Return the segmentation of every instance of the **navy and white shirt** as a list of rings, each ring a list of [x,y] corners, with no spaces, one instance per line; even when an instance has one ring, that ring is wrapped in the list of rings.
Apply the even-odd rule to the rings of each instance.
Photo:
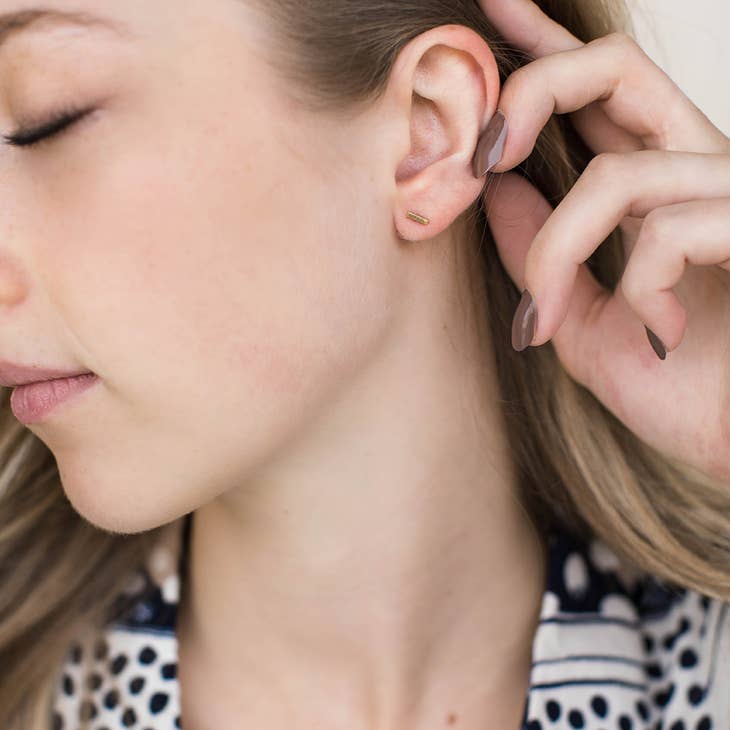
[[[730,730],[730,604],[694,591],[663,583],[650,576],[628,577],[613,552],[597,538],[583,540],[563,531],[554,531],[548,539],[549,560],[539,625],[533,639],[532,666],[521,727],[513,730]],[[177,539],[155,547],[145,568],[141,569],[125,592],[133,608],[100,632],[72,645],[59,674],[53,706],[53,730],[77,730],[80,718],[90,719],[91,730],[173,730],[182,726],[177,668],[176,614],[190,533],[190,515],[183,517]]]

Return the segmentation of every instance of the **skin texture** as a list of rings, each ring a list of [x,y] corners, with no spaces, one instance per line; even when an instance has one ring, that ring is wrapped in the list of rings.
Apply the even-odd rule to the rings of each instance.
[[[67,497],[80,514],[101,529],[132,534],[175,522],[194,509],[190,581],[180,607],[180,666],[184,727],[397,728],[438,726],[454,716],[463,728],[518,727],[527,688],[531,645],[542,599],[545,553],[515,495],[516,481],[499,413],[491,343],[476,313],[480,283],[469,276],[471,260],[457,219],[484,187],[469,171],[479,132],[496,108],[500,83],[490,49],[468,29],[438,28],[413,40],[400,54],[384,98],[349,121],[299,110],[264,59],[271,47],[261,20],[240,2],[63,1],[45,5],[94,11],[129,24],[130,37],[63,26],[12,38],[0,54],[0,124],[5,134],[27,115],[42,118],[63,104],[95,105],[94,113],[41,147],[0,149],[2,355],[15,362],[92,370],[103,382],[30,429],[55,453]],[[432,218],[427,228],[405,217],[410,209]],[[0,12],[31,6],[0,0]]]
[[[640,439],[675,462],[710,479],[719,491],[730,486],[730,329],[730,140],[628,34],[617,31],[585,43],[545,14],[532,0],[479,0],[501,37],[535,59],[506,78],[498,102],[510,125],[501,160],[493,169],[500,181],[485,192],[490,227],[502,263],[518,289],[531,292],[537,325],[531,345],[536,348],[550,341],[562,366]],[[565,115],[595,155],[556,208],[524,177],[509,171],[528,157],[543,126],[554,113]],[[617,286],[605,287],[594,276],[586,262],[616,227],[620,228],[627,261]],[[720,505],[710,509],[728,512]]]

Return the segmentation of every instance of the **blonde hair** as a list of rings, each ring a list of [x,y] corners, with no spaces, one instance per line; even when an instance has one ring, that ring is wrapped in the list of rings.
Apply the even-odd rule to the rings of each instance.
[[[511,318],[521,295],[501,265],[480,198],[461,217],[474,248],[485,295],[483,304],[490,329],[504,417],[519,477],[519,499],[539,532],[559,524],[579,535],[597,534],[631,569],[726,600],[730,599],[730,489],[652,449],[622,424],[590,392],[567,375],[550,343],[517,354],[510,345]],[[9,408],[9,391],[0,390],[0,666],[0,727],[21,730],[49,728],[49,709],[60,665],[71,643],[96,631],[127,608],[114,603],[122,587],[146,558],[162,527],[136,535],[110,534],[89,524],[74,511],[63,492],[55,459],[42,442],[15,420]],[[300,95],[302,103],[318,109],[348,110],[375,100],[384,89],[394,60],[404,44],[432,27],[456,22],[481,33],[494,52],[502,80],[530,59],[501,39],[474,0],[259,0],[261,9],[281,43],[272,50],[272,62]],[[593,156],[565,116],[553,116],[544,128],[530,157],[518,168],[556,206]],[[617,31],[634,34],[623,0],[540,0],[539,7],[584,42]],[[619,231],[615,231],[587,262],[601,284],[615,289],[626,261]]]

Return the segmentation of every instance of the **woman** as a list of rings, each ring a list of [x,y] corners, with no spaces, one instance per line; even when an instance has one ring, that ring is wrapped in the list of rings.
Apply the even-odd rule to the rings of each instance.
[[[463,728],[728,728],[730,549],[727,377],[730,143],[620,30],[629,26],[617,1],[463,0],[265,0],[46,4],[68,16],[38,15],[5,0],[4,45],[3,259],[4,359],[49,371],[2,371],[13,398],[3,401],[1,728],[426,727],[458,724]]]

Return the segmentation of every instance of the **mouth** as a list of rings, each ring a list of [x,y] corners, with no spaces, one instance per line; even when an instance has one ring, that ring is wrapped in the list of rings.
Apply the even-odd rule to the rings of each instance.
[[[60,406],[70,402],[100,382],[100,378],[94,373],[87,372],[67,377],[57,378],[18,385],[13,389],[10,400],[11,409],[18,420],[27,425],[43,421]]]

